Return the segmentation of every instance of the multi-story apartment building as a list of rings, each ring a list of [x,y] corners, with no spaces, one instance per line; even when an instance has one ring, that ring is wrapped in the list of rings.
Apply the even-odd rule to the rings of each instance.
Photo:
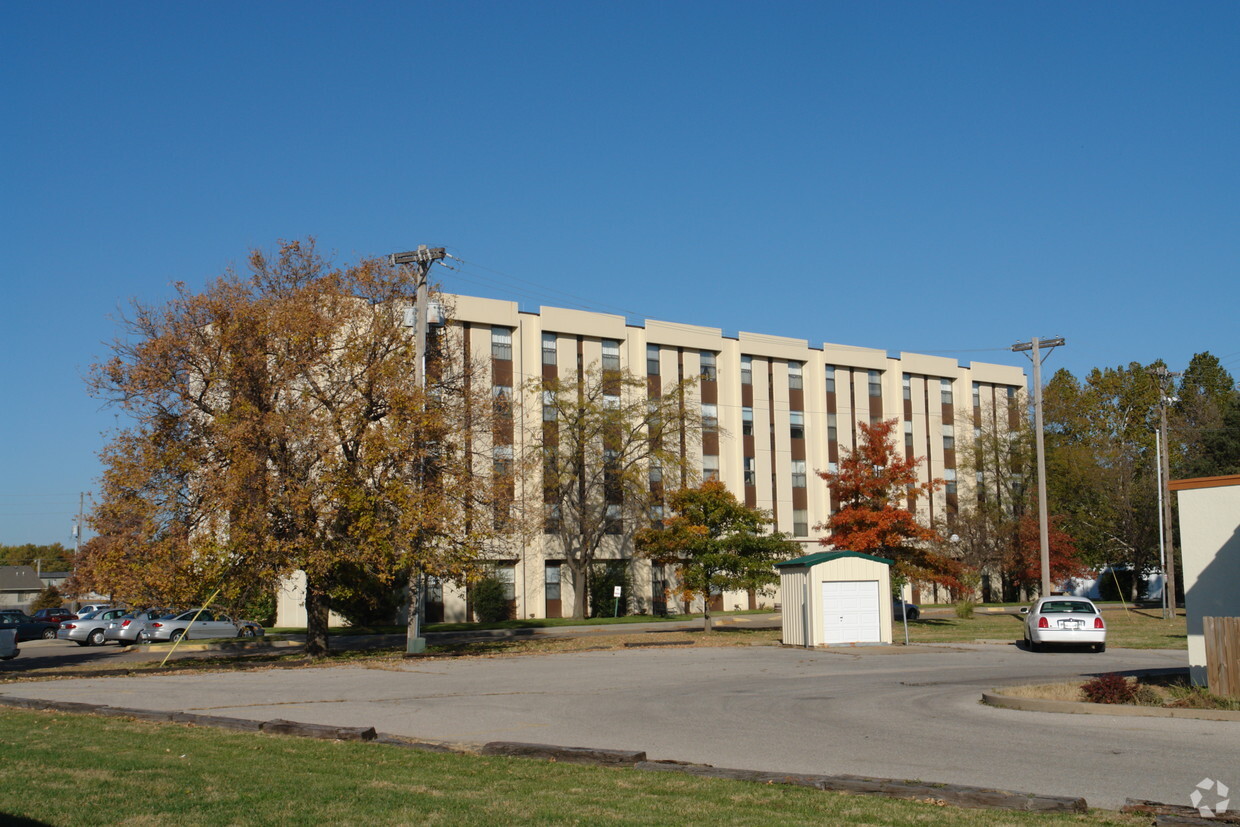
[[[515,302],[451,295],[452,331],[466,339],[466,351],[476,357],[490,353],[490,379],[495,397],[517,394],[530,379],[556,377],[575,380],[579,370],[597,366],[645,376],[652,394],[687,377],[698,377],[693,403],[700,406],[704,434],[688,450],[704,478],[719,478],[745,503],[771,512],[776,528],[814,552],[832,508],[827,484],[816,472],[832,470],[842,454],[857,444],[857,423],[899,418],[907,452],[926,459],[919,470],[923,479],[943,478],[948,485],[922,507],[924,519],[934,520],[958,509],[960,498],[975,496],[975,480],[958,478],[957,450],[983,422],[1010,422],[1019,415],[1026,388],[1025,372],[1017,367],[980,363],[963,366],[948,358],[833,344],[811,346],[806,340],[745,332],[725,336],[722,329],[651,320],[636,325],[617,315],[542,306],[538,313],[521,311]],[[573,598],[556,537],[536,534],[497,547],[492,561],[497,576],[506,584],[517,618],[568,616]],[[674,573],[634,557],[623,532],[605,543],[599,558],[629,561],[633,592],[625,599],[632,611],[686,610],[675,596]],[[427,620],[465,620],[469,614],[464,584],[433,582],[428,595]],[[512,433],[499,436],[496,451],[520,453],[537,432],[540,404],[534,399],[512,423]],[[773,605],[776,597],[728,593],[712,601],[723,610]],[[281,623],[296,622],[296,589],[281,596]],[[525,498],[526,506],[542,507],[541,496]]]

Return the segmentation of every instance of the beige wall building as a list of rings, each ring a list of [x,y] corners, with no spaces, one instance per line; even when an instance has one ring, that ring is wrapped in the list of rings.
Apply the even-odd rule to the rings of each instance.
[[[921,468],[922,479],[945,478],[949,485],[924,507],[928,520],[944,515],[973,491],[974,481],[957,477],[957,447],[982,423],[1019,416],[1026,388],[1025,372],[1017,367],[979,363],[962,366],[952,359],[831,344],[814,346],[805,340],[747,332],[727,337],[717,328],[651,320],[631,325],[621,316],[545,306],[537,313],[521,311],[515,302],[452,295],[446,298],[454,326],[467,340],[470,355],[491,355],[491,380],[500,394],[538,377],[576,378],[579,367],[614,366],[646,378],[651,388],[669,387],[684,377],[700,377],[695,396],[706,424],[718,422],[717,433],[707,432],[690,450],[704,477],[717,476],[746,504],[771,511],[777,528],[815,552],[831,507],[827,486],[816,472],[829,470],[857,441],[857,422],[900,418],[907,450],[928,460]],[[572,592],[553,536],[497,549],[497,573],[509,584],[518,618],[568,615]],[[633,594],[627,598],[630,610],[647,612],[663,609],[662,585],[673,575],[641,560],[632,564]],[[464,592],[450,583],[438,587],[432,618],[463,619],[467,616]],[[516,450],[539,428],[537,399],[513,423]],[[715,603],[724,610],[774,603],[774,599],[727,593]],[[631,550],[616,542],[602,550],[601,558],[629,559]],[[540,507],[540,497],[519,494],[517,502]],[[686,609],[673,598],[668,612]]]

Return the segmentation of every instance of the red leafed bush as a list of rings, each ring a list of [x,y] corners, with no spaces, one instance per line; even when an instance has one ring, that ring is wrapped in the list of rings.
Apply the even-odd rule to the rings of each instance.
[[[1126,704],[1135,702],[1136,685],[1117,673],[1109,673],[1100,676],[1083,684],[1081,688],[1083,697],[1087,702],[1107,704]]]

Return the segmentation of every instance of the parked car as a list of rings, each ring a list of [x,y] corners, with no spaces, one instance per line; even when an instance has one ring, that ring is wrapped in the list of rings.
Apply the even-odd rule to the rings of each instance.
[[[896,621],[902,621],[906,619],[910,621],[916,621],[920,615],[920,610],[918,606],[893,596],[893,619]]]
[[[77,619],[78,615],[63,607],[61,608],[47,608],[36,611],[32,617],[36,620],[40,620],[59,624],[67,620],[72,620]]]
[[[184,637],[188,639],[204,639],[234,637],[253,637],[262,633],[262,628],[251,621],[234,621],[222,613],[209,609],[191,609],[170,618],[162,618],[149,621],[139,633],[139,640],[144,641],[175,641]]]
[[[106,628],[112,620],[127,613],[127,609],[105,609],[79,618],[61,623],[56,635],[59,640],[70,640],[82,646],[92,645],[96,646],[104,644],[106,639]]]
[[[105,630],[105,639],[114,640],[124,647],[138,642],[140,634],[150,621],[163,618],[170,619],[176,617],[180,612],[170,608],[150,608],[130,612],[115,618],[109,622]]]
[[[16,644],[16,630],[9,628],[0,628],[0,660],[10,660],[16,657],[20,652]]]
[[[20,642],[39,639],[52,640],[56,638],[58,624],[37,620],[18,610],[2,610],[0,614],[0,628],[14,629],[16,633],[16,642]]]
[[[1088,598],[1071,596],[1052,596],[1040,598],[1030,607],[1021,607],[1020,612],[1025,616],[1024,637],[1031,651],[1042,651],[1046,645],[1088,644],[1098,653],[1106,650],[1106,625],[1096,605]]]
[[[78,616],[80,617],[88,613],[92,613],[112,607],[110,603],[88,603],[78,608],[77,611]]]

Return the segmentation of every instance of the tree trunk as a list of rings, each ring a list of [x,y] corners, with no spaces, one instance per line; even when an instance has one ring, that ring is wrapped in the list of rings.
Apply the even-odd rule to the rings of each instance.
[[[315,584],[307,572],[305,605],[307,617],[306,654],[311,657],[322,657],[327,655],[329,651],[328,638],[328,607],[325,594],[318,590]]]
[[[712,631],[712,624],[709,603],[709,594],[707,598],[704,602],[704,632],[708,633]]]
[[[565,561],[570,573],[574,591],[573,598],[573,619],[585,619],[587,606],[589,587],[587,573],[588,568],[583,561],[570,558]]]
[[[421,625],[422,603],[422,586],[424,578],[419,566],[412,566],[407,581],[408,602],[407,627],[407,653],[413,654],[425,651],[425,640],[422,634]]]

